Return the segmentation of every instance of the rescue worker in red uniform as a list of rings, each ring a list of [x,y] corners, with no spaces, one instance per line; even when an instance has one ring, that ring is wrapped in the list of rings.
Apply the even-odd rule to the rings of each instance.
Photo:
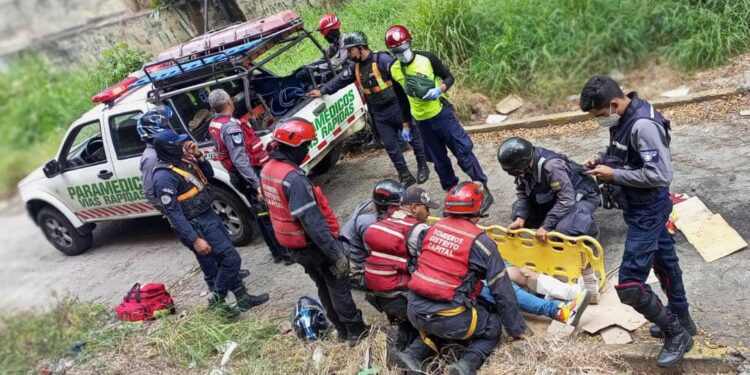
[[[299,167],[307,155],[310,143],[316,138],[314,126],[306,120],[292,117],[276,127],[272,137],[278,143],[278,147],[270,153],[270,160],[262,169],[260,178],[263,194],[267,203],[276,238],[281,245],[289,249],[292,259],[301,265],[317,286],[319,299],[326,310],[327,316],[336,327],[339,340],[354,344],[367,335],[369,328],[363,321],[361,312],[352,299],[349,274],[349,263],[339,238],[339,225],[322,190],[311,182]]]
[[[462,182],[448,191],[444,205],[444,212],[447,216],[431,227],[425,235],[417,265],[408,284],[408,317],[422,337],[397,354],[397,361],[408,370],[419,371],[423,359],[429,355],[429,347],[437,352],[437,344],[459,343],[467,348],[463,356],[449,367],[449,373],[458,375],[475,374],[499,342],[502,326],[511,337],[524,340],[527,327],[519,309],[513,289],[502,259],[494,241],[475,224],[481,219],[480,209],[483,197],[483,189],[480,183]],[[483,286],[482,280],[486,280],[491,293],[495,300],[494,307],[477,298]]]
[[[247,123],[232,117],[235,109],[233,100],[224,89],[215,89],[209,94],[208,101],[215,114],[209,126],[209,132],[217,151],[219,161],[229,173],[232,185],[245,196],[252,207],[251,211],[255,217],[258,228],[271,253],[275,263],[279,263],[283,261],[286,266],[294,263],[289,255],[289,251],[278,243],[274,236],[273,229],[261,192],[260,183],[258,176],[260,169],[269,159],[268,154],[264,148],[261,140]]]
[[[369,255],[364,262],[364,278],[368,291],[366,300],[379,311],[385,313],[390,323],[398,326],[398,335],[392,344],[398,350],[402,350],[419,335],[409,321],[407,315],[407,285],[416,262],[424,233],[429,227],[426,221],[430,214],[430,209],[436,209],[440,206],[431,199],[424,189],[412,185],[403,195],[399,208],[387,217],[369,226],[364,235],[364,242]]]

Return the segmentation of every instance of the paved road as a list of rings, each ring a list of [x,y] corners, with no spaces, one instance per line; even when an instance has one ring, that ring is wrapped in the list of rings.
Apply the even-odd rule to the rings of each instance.
[[[157,219],[139,220],[103,225],[95,233],[95,248],[82,256],[67,257],[56,251],[28,218],[18,202],[11,201],[0,212],[0,237],[5,240],[0,249],[0,294],[5,297],[0,309],[5,312],[47,307],[62,296],[75,296],[83,300],[99,301],[114,305],[134,282],[160,281],[173,286],[180,304],[203,303],[204,288],[192,255],[179,245],[164,222]],[[672,190],[698,196],[715,212],[720,213],[746,238],[750,238],[750,201],[746,192],[750,184],[750,130],[747,120],[730,119],[721,123],[676,125],[673,139],[675,178]],[[746,313],[750,300],[750,250],[746,250],[707,264],[679,233],[676,238],[690,301],[699,327],[712,332],[715,340],[726,343],[736,343],[750,336],[750,321]],[[245,267],[253,272],[247,283],[252,292],[262,289],[272,292],[272,303],[257,312],[269,316],[286,316],[296,298],[304,294],[314,294],[313,284],[297,265],[286,267],[274,264],[260,240],[240,249]],[[328,174],[318,178],[343,222],[357,202],[368,197],[370,186],[393,171],[383,151],[366,158],[344,160]],[[496,144],[477,144],[475,150],[489,177],[496,202],[486,222],[506,223],[513,198],[512,178],[503,174],[495,158]],[[541,145],[564,152],[579,160],[593,153],[606,143],[606,131],[591,128],[584,132],[535,140]],[[596,215],[601,227],[607,270],[617,267],[622,253],[625,229],[619,211],[601,211]],[[441,196],[435,175],[426,185],[436,196]],[[364,307],[361,295],[356,295],[360,305]],[[406,157],[414,167],[412,154]]]

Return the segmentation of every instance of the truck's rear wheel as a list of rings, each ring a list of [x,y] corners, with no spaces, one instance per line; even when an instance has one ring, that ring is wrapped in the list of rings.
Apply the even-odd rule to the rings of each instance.
[[[56,248],[63,253],[70,256],[80,255],[91,248],[93,241],[93,236],[91,232],[84,234],[78,232],[63,214],[51,207],[46,207],[41,209],[37,215],[37,223],[41,228],[49,242]]]
[[[252,223],[254,220],[252,215],[248,208],[240,198],[233,192],[221,186],[212,185],[212,190],[214,194],[213,210],[217,213],[222,220],[232,242],[236,246],[243,246],[249,244],[253,239],[253,230]]]

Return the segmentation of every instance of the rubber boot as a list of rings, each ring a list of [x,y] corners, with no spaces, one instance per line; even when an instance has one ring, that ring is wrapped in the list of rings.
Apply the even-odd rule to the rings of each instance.
[[[432,349],[422,342],[421,338],[417,338],[404,350],[396,353],[394,360],[399,368],[406,370],[407,375],[424,374],[421,370],[422,362],[433,353]]]
[[[688,311],[683,312],[685,313],[676,314],[680,323],[692,337],[697,334],[697,327],[691,317]],[[660,327],[654,324],[649,330],[652,337],[659,338],[663,338],[663,333]]]
[[[488,211],[490,206],[494,203],[494,198],[491,193],[487,188],[485,185],[484,190],[484,195],[480,208],[480,214],[484,214]]]
[[[429,178],[429,174],[430,174],[428,165],[426,161],[422,160],[423,161],[418,161],[417,180],[417,184],[422,184],[426,182]]]
[[[482,366],[483,362],[481,358],[477,355],[471,352],[466,354],[458,361],[454,363],[448,367],[448,373],[452,375],[472,375],[476,374],[478,369]]]
[[[401,185],[405,188],[407,188],[412,185],[416,183],[417,181],[406,166],[404,166],[400,168],[397,168]]]
[[[671,368],[677,365],[682,359],[685,353],[692,349],[693,343],[693,339],[691,335],[680,323],[676,316],[673,316],[663,329],[664,336],[664,343],[662,349],[658,355],[656,361],[658,366],[662,368]]]
[[[365,338],[369,335],[370,326],[367,325],[362,321],[359,322],[346,324],[346,332],[347,330],[346,340],[351,347],[359,343],[359,341]]]
[[[232,291],[234,295],[236,300],[237,308],[242,312],[246,311],[253,307],[261,305],[265,303],[269,300],[269,296],[266,292],[259,295],[252,295],[248,294],[246,288],[243,286]]]

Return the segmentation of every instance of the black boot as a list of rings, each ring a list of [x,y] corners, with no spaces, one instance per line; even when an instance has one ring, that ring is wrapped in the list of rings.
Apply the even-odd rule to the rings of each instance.
[[[475,375],[478,369],[482,366],[483,362],[481,358],[477,355],[471,352],[466,354],[458,361],[454,363],[448,367],[449,374],[454,375]]]
[[[347,331],[346,340],[350,346],[354,346],[361,340],[365,338],[369,335],[370,326],[367,325],[362,321],[359,322],[346,324],[346,333]]]
[[[250,274],[249,270],[245,269],[240,269],[239,274],[240,278],[243,279],[247,278]]]
[[[494,203],[494,198],[485,185],[484,190],[483,199],[481,203],[480,210],[480,214],[484,214],[488,211],[490,206]]]
[[[664,335],[664,344],[656,359],[657,365],[662,368],[671,368],[677,365],[681,360],[686,352],[692,349],[693,343],[693,339],[686,329],[680,323],[676,316],[674,315],[663,329]]]
[[[336,338],[339,343],[342,343],[347,341],[348,332],[346,327],[344,324],[338,323],[334,323],[334,326],[336,330]]]
[[[422,184],[426,182],[429,178],[429,168],[426,161],[418,161],[417,180],[417,184]]]
[[[404,166],[400,168],[397,168],[401,185],[405,188],[407,188],[412,185],[416,183],[417,181],[414,177],[409,170],[407,166]]]
[[[246,311],[253,307],[261,305],[265,303],[269,300],[269,295],[265,293],[256,296],[248,294],[246,288],[243,286],[232,291],[234,295],[236,300],[237,308],[242,312]]]
[[[683,312],[685,313],[676,314],[680,323],[692,337],[697,334],[697,327],[691,317],[688,311]],[[663,338],[663,333],[660,327],[656,325],[650,327],[649,331],[652,337],[659,338]]]
[[[288,255],[282,257],[285,266],[289,266],[295,264],[295,261]]]

